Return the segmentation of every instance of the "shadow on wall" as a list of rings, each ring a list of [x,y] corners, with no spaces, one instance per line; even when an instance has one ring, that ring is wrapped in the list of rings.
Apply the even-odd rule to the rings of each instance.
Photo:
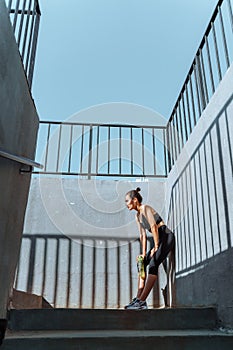
[[[169,211],[169,224],[174,230],[176,234],[176,279],[178,302],[185,304],[214,304],[221,305],[228,304],[231,299],[229,292],[232,281],[232,263],[228,257],[232,254],[233,240],[232,204],[233,182],[232,139],[233,141],[232,114],[233,108],[232,104],[233,94],[217,116],[206,132],[203,138],[196,148],[183,170],[172,187]],[[221,279],[221,288],[219,289],[218,283]],[[223,256],[227,259],[222,264]]]
[[[182,273],[187,272],[195,267],[200,265],[210,258],[230,248],[233,242],[233,237],[231,237],[230,218],[230,210],[229,205],[232,200],[232,192],[233,188],[232,171],[233,167],[232,156],[232,130],[229,125],[230,123],[230,108],[233,98],[233,94],[210,126],[185,167],[173,186],[171,196],[169,212],[169,219],[170,225],[176,231],[177,246],[176,267],[177,277]]]
[[[106,237],[76,237],[72,240],[64,235],[48,234],[39,234],[35,235],[28,234],[24,234],[17,274],[16,273],[15,288],[17,289],[43,296],[52,306],[57,307],[100,308],[120,308],[127,304],[135,295],[137,288],[137,278],[136,257],[140,251],[140,244],[138,239],[133,240],[116,238],[106,239]],[[160,299],[161,289],[165,285],[161,285],[159,280],[149,300],[150,305],[154,306],[158,306],[162,303]],[[153,243],[149,238],[148,247]]]

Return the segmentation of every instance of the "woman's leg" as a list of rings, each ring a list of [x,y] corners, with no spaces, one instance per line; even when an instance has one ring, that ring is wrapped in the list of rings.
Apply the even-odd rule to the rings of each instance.
[[[139,300],[140,298],[142,293],[144,289],[145,285],[146,278],[144,279],[142,279],[139,275],[138,278],[138,289],[137,296],[136,296]]]
[[[149,270],[148,277],[146,281],[145,286],[139,297],[140,300],[145,301],[153,287],[155,283],[157,278],[158,270],[159,265],[163,262],[174,245],[174,235],[169,229],[170,235],[164,236],[160,244],[158,249],[155,253],[150,260],[149,265]]]
[[[147,298],[155,283],[157,278],[157,275],[148,274],[148,277],[146,281],[145,286],[142,291],[138,297],[140,300],[145,301]]]

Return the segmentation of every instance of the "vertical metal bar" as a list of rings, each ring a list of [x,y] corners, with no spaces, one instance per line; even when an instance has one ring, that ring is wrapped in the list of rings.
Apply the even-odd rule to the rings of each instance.
[[[48,251],[48,239],[47,237],[43,237],[44,241],[44,246],[43,263],[43,270],[42,274],[43,276],[42,283],[41,294],[43,297],[45,293],[46,279],[47,275],[46,277],[47,273],[47,263],[48,259],[47,261]]]
[[[186,230],[187,236],[187,243],[189,250],[190,254],[189,255],[189,266],[188,265],[188,258],[187,261],[187,267],[189,267],[190,267],[192,263],[192,252],[191,237],[190,220],[190,214],[189,216],[190,208],[190,204],[189,206],[190,201],[191,193],[190,189],[188,185],[188,178],[190,177],[189,166],[186,168],[185,175],[185,185],[186,191],[187,205],[188,209],[186,210],[187,222]]]
[[[119,174],[123,173],[122,172],[121,169],[122,171],[121,164],[121,150],[122,152],[121,147],[121,138],[122,140],[121,135],[122,137],[121,133],[122,129],[123,128],[119,127]]]
[[[97,144],[96,159],[96,174],[98,174],[98,167],[99,153],[99,125],[97,128]]]
[[[130,139],[131,153],[131,175],[133,175],[133,131],[131,126],[130,129]]]
[[[23,41],[22,52],[21,57],[22,55],[22,61],[24,61],[24,57],[25,53],[26,45],[28,30],[29,23],[30,17],[30,12],[31,8],[32,0],[30,0],[29,5],[27,12],[27,16],[25,28],[24,33],[24,37]]]
[[[110,263],[109,261],[108,254],[108,242],[109,241],[105,240],[104,255],[104,273],[105,277],[104,282],[105,286],[104,291],[105,289],[105,299],[104,297],[105,302],[104,302],[106,310],[108,307],[108,293],[109,289],[108,286],[109,274],[108,267]]]
[[[145,173],[145,167],[144,152],[144,130],[142,127],[141,131],[142,129],[142,164],[143,176]]]
[[[69,174],[71,170],[72,151],[73,137],[73,125],[71,125],[70,130],[70,143],[69,154],[68,169]]]
[[[96,245],[95,247],[96,243],[94,238],[93,240],[93,247],[92,252],[93,250],[92,269],[92,309],[96,308],[95,307],[95,303],[96,289]]]
[[[59,126],[59,131],[58,146],[57,157],[56,172],[58,172],[59,166],[60,150],[61,140],[62,124]]]
[[[184,94],[182,94],[181,99],[183,110],[183,117],[184,123],[185,139],[185,143],[188,139],[188,135],[187,126],[186,115],[184,101]]]
[[[172,130],[173,140],[173,144],[174,160],[176,161],[178,155],[177,150],[177,140],[176,135],[177,137],[176,132],[175,121],[175,117],[176,113],[174,111],[172,122]]]
[[[168,126],[169,132],[169,142],[170,148],[169,152],[170,150],[170,155],[171,167],[171,169],[174,164],[173,151],[172,139],[171,124],[172,121],[171,120]]]
[[[92,142],[93,134],[92,125],[90,125],[89,138],[89,148],[88,163],[88,179],[92,178],[91,177],[91,176],[92,170],[91,172],[92,166]]]
[[[110,126],[108,126],[108,171],[107,171],[109,175],[110,173],[110,154],[111,150],[110,145],[110,136],[111,138],[110,133]]]
[[[13,31],[15,34],[17,21],[18,17],[19,7],[20,0],[17,0],[16,6],[14,10],[15,16],[14,14],[13,27]]]
[[[53,304],[54,302],[54,307],[56,307],[57,303],[58,288],[59,280],[59,267],[60,249],[60,239],[58,238],[56,238],[56,250],[55,267],[55,271],[54,288],[54,297]]]
[[[183,132],[182,120],[181,111],[180,105],[180,101],[179,100],[178,104],[177,108],[178,106],[179,119],[180,129],[180,133],[179,137],[181,137],[181,141],[182,145],[181,149],[184,145]]]
[[[200,48],[200,66],[203,78],[202,77],[203,87],[203,91],[205,98],[205,107],[209,101],[209,99],[207,85],[205,70],[204,61],[202,51]]]
[[[30,62],[28,76],[29,87],[31,88],[32,84],[34,69],[35,62],[36,52],[38,37],[40,21],[40,13],[37,12],[36,17],[34,29],[34,33],[33,35],[31,53]]]
[[[80,172],[82,175],[82,166],[83,158],[84,142],[84,125],[82,125],[82,129],[81,144],[81,148],[80,153],[81,151],[80,158]]]
[[[177,157],[179,153],[180,154],[181,149],[180,142],[179,130],[178,119],[177,115],[178,113],[176,108],[175,113],[175,118],[174,116],[175,120],[176,130],[175,129],[176,134],[177,146]]]
[[[71,289],[71,276],[72,258],[72,240],[70,239],[68,239],[68,265],[67,282],[67,293],[66,304],[66,308],[69,308],[70,299]]]
[[[193,115],[194,127],[196,124],[196,117],[195,106],[194,99],[193,90],[192,81],[192,77],[190,74],[190,83],[191,97],[192,105]]]
[[[196,226],[194,218],[194,202],[193,197],[194,199],[194,193],[195,191],[193,178],[194,176],[194,171],[195,170],[191,169],[192,165],[192,163],[189,164],[190,172],[189,181],[191,194],[190,201],[192,216],[192,223],[193,239],[194,245],[193,243],[194,249],[194,264],[198,263],[197,262],[197,249],[196,238],[196,234],[195,229],[196,231]]]
[[[198,114],[198,119],[201,115],[201,111],[200,98],[198,85],[197,70],[196,72],[197,66],[195,61],[195,64],[193,68],[194,72],[195,81],[196,91],[197,102],[199,115]]]
[[[174,165],[174,158],[175,160],[174,150],[173,135],[173,129],[172,125],[173,121],[173,116],[172,119],[170,123],[170,133],[171,143],[170,141],[171,147],[171,153],[172,165]]]
[[[215,91],[215,87],[213,74],[212,65],[210,52],[208,39],[206,35],[205,40],[205,42],[207,50],[207,54],[208,60],[209,71],[211,83],[212,91],[212,95]]]
[[[36,14],[36,4],[34,0],[34,5],[31,17],[31,25],[28,43],[27,52],[25,67],[25,70],[28,76],[28,71],[29,61],[31,54],[32,38],[33,37],[34,25]]]
[[[171,167],[172,169],[171,162],[170,146],[170,132],[169,130],[170,120],[167,125],[167,134],[166,132],[167,136],[167,151],[168,157],[167,155],[168,161],[168,169],[170,173]]]
[[[230,64],[229,54],[227,46],[226,36],[225,32],[223,19],[222,12],[221,8],[219,7],[220,20],[221,26],[222,35],[224,47],[226,63],[228,69],[229,68]]]
[[[120,279],[121,273],[120,256],[120,247],[118,243],[117,245],[117,249],[116,247],[117,253],[117,264],[116,262],[117,270],[117,289],[116,287],[117,291],[117,308],[120,308],[121,292],[121,277]]]
[[[173,126],[172,124],[173,132],[173,136],[174,152],[174,157],[176,161],[177,159],[178,154],[177,149],[177,136],[175,122],[176,112],[174,112],[173,119]]]
[[[20,43],[21,39],[22,29],[24,20],[25,12],[26,4],[26,0],[24,0],[21,14],[19,29],[18,34],[17,43],[18,41],[18,45],[20,48]]]
[[[8,9],[9,13],[10,13],[12,5],[12,0],[9,0],[8,7]]]
[[[166,131],[168,129],[163,129],[163,137],[164,153],[164,160],[165,176],[169,175],[168,174],[167,159],[167,148],[166,144],[167,146],[166,139],[167,134]],[[156,176],[156,171],[155,174]]]
[[[185,93],[186,91],[186,98],[187,108],[187,112],[189,125],[190,135],[192,131],[191,119],[190,114],[190,110],[189,97],[188,88],[188,84],[186,84]],[[190,74],[189,76],[189,82],[190,80]]]
[[[218,70],[219,80],[220,82],[222,79],[222,75],[220,61],[218,48],[217,43],[217,39],[216,34],[215,27],[214,23],[212,23],[212,27],[214,40],[214,44],[216,57]]]
[[[198,79],[200,95],[201,99],[201,110],[200,117],[201,115],[203,110],[205,109],[206,105],[205,94],[204,89],[204,85],[203,81],[201,65],[200,58],[201,51],[199,48],[199,53],[196,57],[197,68],[198,76],[197,74]]]
[[[156,152],[155,141],[154,128],[152,128],[152,132],[153,148],[153,159],[154,171],[154,175],[156,175]]]
[[[80,270],[79,287],[79,292],[80,290],[79,297],[79,308],[82,308],[83,304],[83,300],[84,282],[84,257],[85,259],[84,244],[83,239],[80,239],[79,245],[80,247],[80,258],[79,262]]]
[[[232,31],[233,33],[233,13],[231,4],[231,0],[228,0],[228,7],[230,19]]]
[[[27,287],[27,292],[32,293],[34,283],[35,273],[35,265],[36,247],[36,237],[34,236],[33,235],[30,239],[30,247],[29,264],[28,276]]]
[[[51,129],[51,125],[49,122],[48,126],[47,141],[46,146],[45,161],[44,171],[46,172],[47,170],[48,152],[49,146],[50,133]]]

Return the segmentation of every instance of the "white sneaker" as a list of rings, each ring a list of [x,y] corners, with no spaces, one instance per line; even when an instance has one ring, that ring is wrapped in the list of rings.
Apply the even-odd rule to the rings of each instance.
[[[146,301],[142,301],[138,299],[136,299],[136,301],[131,305],[126,308],[129,310],[139,310],[148,309],[148,307]]]
[[[123,308],[127,309],[131,306],[136,302],[137,298],[135,298],[137,297],[133,298],[131,302]]]

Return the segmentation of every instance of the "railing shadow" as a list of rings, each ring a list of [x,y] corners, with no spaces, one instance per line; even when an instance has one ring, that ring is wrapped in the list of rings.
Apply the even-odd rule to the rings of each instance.
[[[109,238],[103,237],[89,237],[77,236],[72,239],[66,236],[58,234],[24,234],[21,251],[15,282],[15,289],[43,296],[52,306],[56,307],[99,308],[121,308],[129,302],[135,295],[137,288],[137,276],[136,257],[140,252],[140,244],[139,239],[125,239],[114,237]],[[154,307],[158,307],[161,302],[159,294],[159,281],[150,298],[150,304]],[[152,243],[148,238],[148,247]]]
[[[231,115],[233,95],[232,95],[218,114],[212,124],[210,125],[174,184],[171,191],[168,222],[176,234],[176,243],[177,247],[176,258],[176,277],[178,277],[198,269],[206,264],[210,258],[220,254],[224,251],[228,250],[232,247],[233,239],[231,235],[232,229],[232,222],[230,222],[230,206],[233,187],[232,135],[232,126]]]

